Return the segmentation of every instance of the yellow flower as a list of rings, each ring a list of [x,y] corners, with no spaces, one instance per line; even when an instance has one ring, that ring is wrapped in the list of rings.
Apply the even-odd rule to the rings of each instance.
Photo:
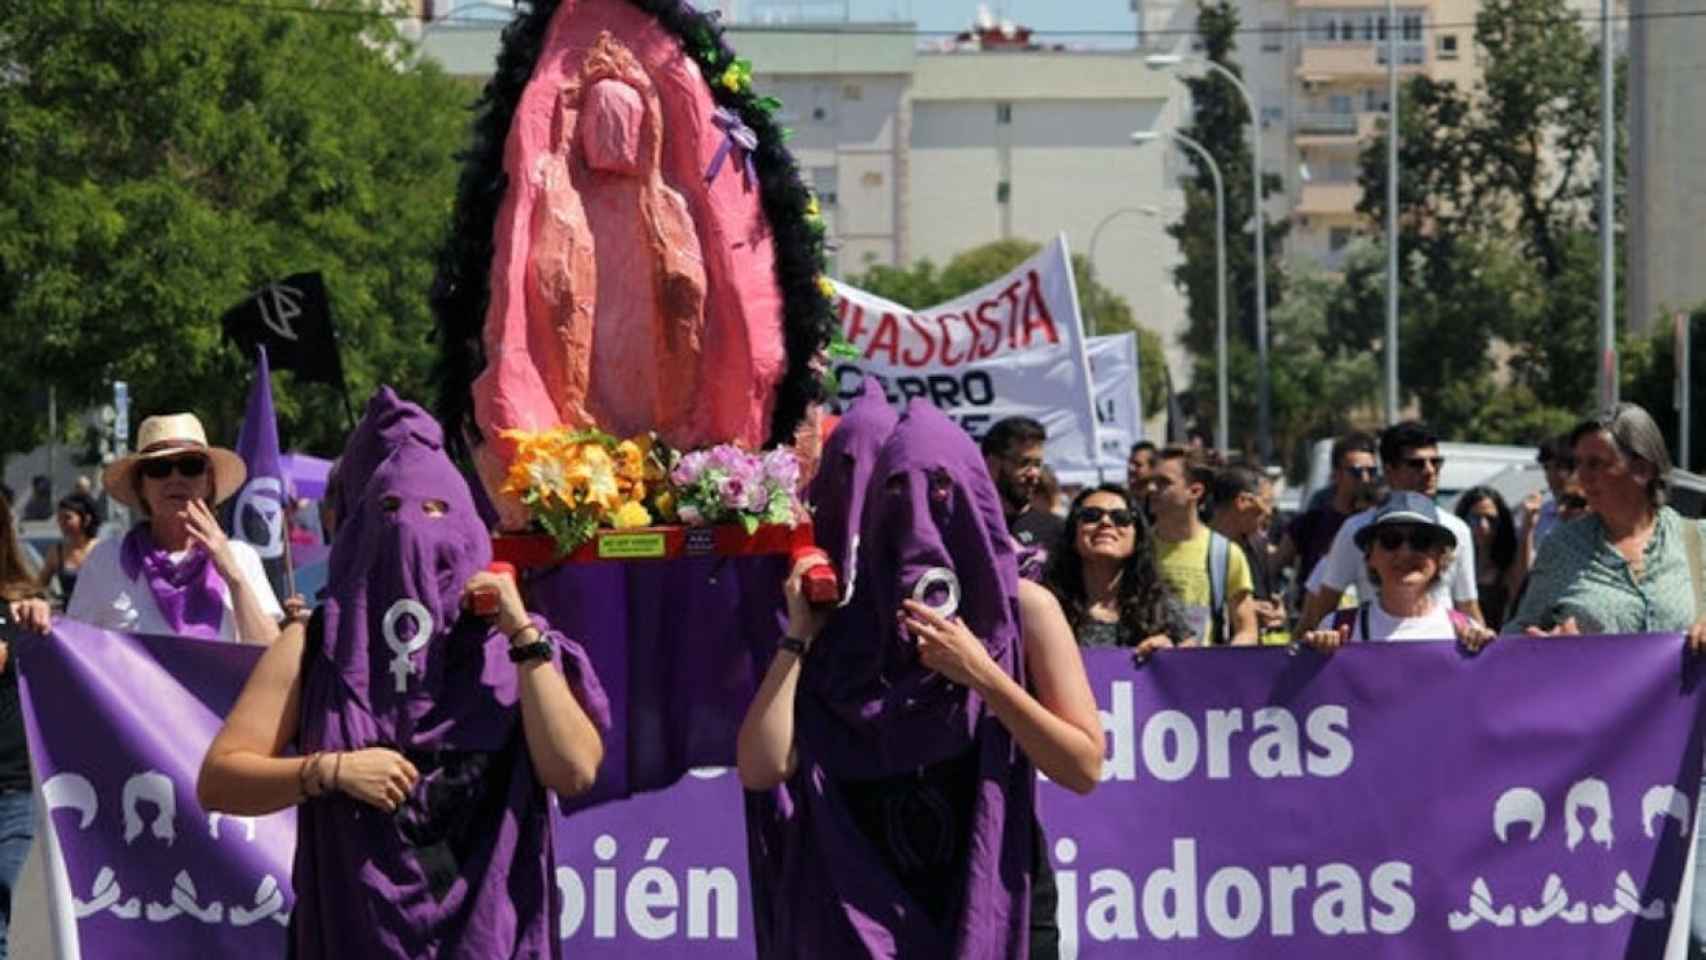
[[[818,219],[821,215],[819,202],[814,193],[808,196],[808,202],[805,208],[805,214],[808,219]]]
[[[721,80],[722,85],[731,92],[739,92],[741,88],[742,75],[736,66],[732,65],[724,71]]]
[[[612,526],[618,529],[624,529],[649,526],[653,520],[643,505],[634,501],[626,501],[616,511],[611,519]]]
[[[820,292],[825,298],[833,300],[837,295],[836,287],[832,281],[825,275],[819,274],[816,279],[816,283]]]
[[[584,490],[583,503],[594,504],[606,511],[614,511],[620,503],[621,497],[613,462],[602,446],[595,444],[581,446],[579,458],[567,467],[567,480]]]
[[[633,440],[624,440],[618,444],[615,450],[615,457],[619,470],[625,478],[636,479],[642,476],[645,452],[638,443]]]

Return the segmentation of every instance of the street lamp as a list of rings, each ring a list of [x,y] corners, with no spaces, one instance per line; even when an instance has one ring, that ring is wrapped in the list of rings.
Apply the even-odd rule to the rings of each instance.
[[[1207,149],[1199,142],[1177,131],[1135,131],[1131,136],[1133,143],[1144,144],[1165,137],[1197,154],[1209,168],[1214,189],[1216,217],[1217,297],[1216,364],[1217,417],[1215,443],[1222,456],[1229,455],[1229,403],[1226,296],[1227,291],[1225,240],[1225,211],[1223,181],[1219,167]]]
[[[1256,332],[1258,360],[1258,447],[1264,464],[1272,460],[1271,413],[1267,311],[1267,292],[1265,280],[1265,218],[1263,214],[1261,142],[1260,116],[1254,96],[1238,76],[1217,62],[1199,57],[1186,57],[1176,54],[1156,54],[1145,57],[1145,65],[1152,69],[1171,69],[1188,62],[1198,64],[1226,79],[1240,94],[1250,115],[1252,151],[1252,185],[1255,217],[1254,242],[1256,281]],[[1176,141],[1181,135],[1170,134]]]
[[[1112,221],[1123,214],[1134,213],[1153,217],[1159,214],[1159,209],[1150,204],[1141,206],[1129,206],[1115,209],[1102,218],[1093,229],[1089,243],[1087,255],[1090,267],[1094,270],[1096,263],[1096,252],[1100,237],[1104,228]],[[1093,328],[1088,332],[1094,336],[1098,331]]]

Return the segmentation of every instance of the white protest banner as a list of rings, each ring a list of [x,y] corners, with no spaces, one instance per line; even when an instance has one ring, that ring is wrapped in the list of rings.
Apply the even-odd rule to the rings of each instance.
[[[1100,454],[1098,464],[1102,476],[1075,477],[1059,476],[1062,483],[1122,482],[1125,476],[1125,466],[1131,445],[1143,436],[1137,336],[1135,332],[1121,334],[1089,337],[1087,351],[1093,388]]]
[[[835,367],[843,403],[856,396],[865,374],[877,377],[891,403],[902,408],[911,398],[926,398],[979,439],[996,422],[1010,416],[1028,416],[1041,422],[1047,431],[1046,460],[1057,473],[1095,473],[1097,442],[1088,363],[1070,260],[1064,234],[1006,276],[961,298],[918,311],[836,282],[836,310],[845,339],[860,352],[858,358],[838,361]]]

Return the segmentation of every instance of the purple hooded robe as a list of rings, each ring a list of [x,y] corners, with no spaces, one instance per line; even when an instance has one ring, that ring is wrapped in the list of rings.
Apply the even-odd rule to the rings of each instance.
[[[289,934],[295,957],[503,958],[556,956],[551,818],[547,792],[532,770],[520,718],[517,668],[508,659],[508,639],[482,620],[461,615],[460,594],[469,577],[490,563],[490,540],[464,479],[443,452],[441,428],[425,412],[382,387],[349,442],[338,477],[345,514],[330,556],[328,597],[311,622],[302,668],[298,746],[303,753],[387,746],[408,756],[422,778],[395,816],[341,793],[303,804],[293,876],[297,899]],[[574,693],[598,726],[608,728],[608,702],[580,647],[555,631],[544,632]],[[422,506],[431,499],[448,506],[443,516],[428,516]]]
[[[928,403],[914,402],[899,421],[872,384],[854,404],[829,439],[820,472],[810,491],[818,542],[832,556],[844,586],[843,602],[805,660],[795,707],[797,773],[774,792],[747,794],[755,932],[760,958],[850,957],[1013,958],[1025,956],[1034,842],[1034,770],[1010,735],[977,696],[923,667],[895,615],[903,598],[917,596],[939,608],[954,596],[958,612],[998,664],[1022,682],[1023,663],[1018,612],[1016,559],[999,500],[981,456],[968,435]]]

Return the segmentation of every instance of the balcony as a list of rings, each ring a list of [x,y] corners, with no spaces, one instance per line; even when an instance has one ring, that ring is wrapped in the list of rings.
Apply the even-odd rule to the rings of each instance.
[[[1353,113],[1331,112],[1303,112],[1296,115],[1294,126],[1295,144],[1300,147],[1349,147],[1371,140],[1378,134],[1385,115],[1385,111],[1361,111]]]
[[[1322,43],[1303,46],[1297,73],[1298,77],[1305,85],[1338,81],[1375,79],[1386,75],[1386,43]],[[1426,71],[1427,49],[1425,44],[1401,43],[1398,50],[1400,58],[1399,68],[1402,75],[1412,75]]]
[[[1356,207],[1362,193],[1360,185],[1354,182],[1307,183],[1303,185],[1298,203],[1294,210],[1294,214],[1306,216],[1348,217],[1356,216]]]

